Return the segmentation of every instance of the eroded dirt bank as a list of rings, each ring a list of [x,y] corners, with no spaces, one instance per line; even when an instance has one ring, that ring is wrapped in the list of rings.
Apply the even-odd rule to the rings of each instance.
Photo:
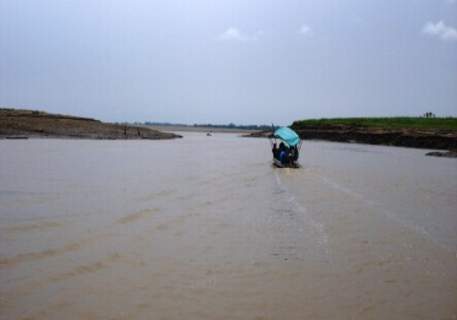
[[[295,130],[303,140],[323,140],[337,142],[352,142],[376,145],[384,145],[408,147],[428,149],[435,149],[448,150],[457,149],[457,132],[452,130],[438,130],[398,129],[392,129],[372,128],[349,126],[302,126],[298,128],[293,125],[290,127]],[[272,133],[263,131],[252,133],[245,136],[252,137],[269,137]]]
[[[92,139],[169,139],[181,137],[172,133],[167,133],[144,127],[118,124],[106,123],[94,119],[64,115],[54,114],[39,111],[12,109],[0,108],[0,138],[29,137],[71,138]]]

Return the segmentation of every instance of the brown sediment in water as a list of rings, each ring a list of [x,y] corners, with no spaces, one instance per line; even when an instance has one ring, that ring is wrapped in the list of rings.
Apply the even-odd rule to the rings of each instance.
[[[48,221],[41,221],[43,222],[21,224],[10,226],[4,227],[0,227],[0,232],[13,233],[27,232],[36,231],[40,231],[45,229],[58,227],[62,225],[61,224],[56,222]]]
[[[42,250],[40,251],[23,253],[10,257],[0,257],[0,268],[9,268],[14,267],[19,264],[24,263],[45,259],[65,254],[71,252],[80,250],[84,245],[88,245],[89,243],[95,241],[92,239],[83,239],[80,241],[66,244],[60,247]]]
[[[15,109],[4,108],[0,108],[0,138],[13,139],[26,139],[30,137],[63,138],[92,139],[128,140],[147,139],[153,140],[162,139],[171,139],[181,137],[172,133],[163,132],[144,126],[136,126],[125,124],[121,124],[105,123],[95,119],[80,117],[48,113],[40,111]]]
[[[0,153],[2,157],[0,199],[4,205],[0,211],[0,309],[0,319],[291,319],[453,319],[457,314],[457,280],[455,197],[457,169],[453,161],[433,161],[418,150],[411,149],[305,142],[301,170],[275,169],[270,166],[268,142],[260,139],[241,139],[234,135],[215,135],[211,140],[199,133],[190,133],[179,143],[168,141],[151,144],[147,149],[142,142],[96,142],[35,139],[24,145],[0,141]],[[170,160],[165,162],[156,154],[170,154]],[[35,202],[37,189],[43,202]]]
[[[147,209],[132,213],[128,214],[125,216],[119,219],[118,220],[117,222],[121,224],[127,224],[146,217],[154,213],[155,212],[160,211],[156,208],[154,209]]]

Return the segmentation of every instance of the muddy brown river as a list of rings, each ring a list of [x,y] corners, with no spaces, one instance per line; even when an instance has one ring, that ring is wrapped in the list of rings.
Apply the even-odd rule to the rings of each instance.
[[[230,134],[184,133],[184,139],[164,141],[94,141],[41,139],[18,141],[0,140],[0,319],[347,319],[457,319],[457,160],[424,157],[425,150],[319,142],[303,142],[300,169],[276,169],[270,165],[271,153],[268,140],[243,138]]]

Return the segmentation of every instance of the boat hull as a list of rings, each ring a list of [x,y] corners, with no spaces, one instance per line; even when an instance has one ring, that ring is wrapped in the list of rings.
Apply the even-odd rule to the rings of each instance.
[[[273,160],[273,164],[275,167],[282,168],[300,168],[300,167],[299,163],[295,162],[287,163],[289,164],[284,164],[280,161],[279,160],[274,158]]]

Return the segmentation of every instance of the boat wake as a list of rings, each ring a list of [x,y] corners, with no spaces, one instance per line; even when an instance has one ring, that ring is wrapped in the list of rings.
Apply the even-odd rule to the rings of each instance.
[[[305,237],[304,241],[308,241],[311,240],[317,242],[318,246],[324,253],[327,260],[331,259],[328,243],[328,236],[325,230],[324,224],[320,222],[313,217],[309,210],[298,201],[292,192],[290,192],[286,185],[282,181],[279,173],[276,171],[274,172],[276,184],[282,199],[285,210],[291,212],[298,217],[301,224],[299,230]]]

